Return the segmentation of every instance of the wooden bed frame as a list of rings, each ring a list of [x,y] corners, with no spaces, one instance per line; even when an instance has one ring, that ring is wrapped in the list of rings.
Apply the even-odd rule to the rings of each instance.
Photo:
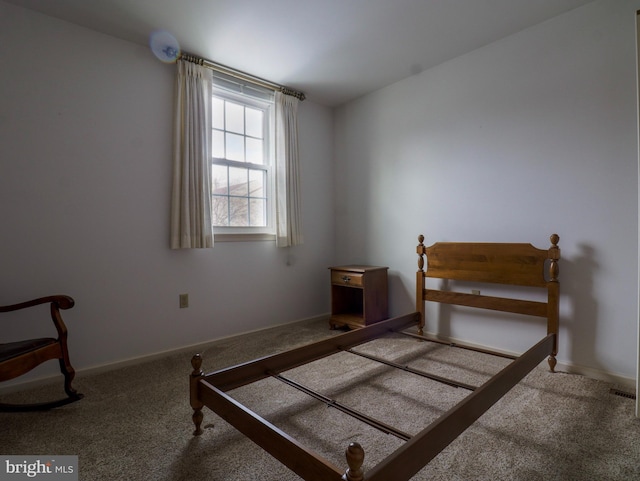
[[[417,248],[419,269],[416,276],[416,312],[393,318],[298,348],[207,374],[201,369],[202,359],[198,353],[191,359],[193,370],[190,377],[190,402],[193,409],[194,435],[202,435],[203,407],[209,408],[305,480],[310,481],[401,481],[410,479],[524,377],[547,357],[552,372],[556,365],[559,319],[559,235],[552,234],[550,249],[537,249],[530,244],[516,243],[466,243],[440,242],[426,248],[422,234]],[[348,469],[340,469],[240,403],[226,393],[231,390],[271,376],[277,377],[323,402],[329,402],[323,395],[298,385],[280,376],[282,372],[348,349],[393,332],[400,332],[422,340],[445,342],[423,334],[426,301],[542,317],[547,320],[547,335],[520,356],[506,356],[501,352],[460,345],[455,346],[512,358],[511,362],[438,419],[410,438],[399,448],[365,473],[363,469],[364,449],[357,443],[351,443],[346,450]],[[434,278],[535,288],[546,291],[546,301],[542,302],[427,288],[425,278]],[[358,413],[357,418],[375,427],[378,421]],[[349,413],[349,408],[330,401],[332,406]],[[394,362],[374,359],[394,367]],[[426,272],[423,265],[425,255],[427,259]]]

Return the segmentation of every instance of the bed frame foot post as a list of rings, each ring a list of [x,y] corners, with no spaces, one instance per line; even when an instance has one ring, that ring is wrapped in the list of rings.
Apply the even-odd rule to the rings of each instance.
[[[549,356],[548,361],[549,367],[550,365],[550,370],[551,372],[555,372],[555,368],[557,363],[556,357],[552,355],[553,356]]]
[[[204,405],[198,398],[198,382],[204,377],[204,373],[201,368],[202,364],[202,358],[200,354],[195,354],[190,361],[193,368],[193,371],[190,376],[190,404],[194,411],[192,417],[195,427],[193,435],[197,436],[202,434],[203,432],[201,427],[203,419],[203,414],[202,409]]]
[[[355,442],[349,444],[345,454],[349,468],[341,478],[345,481],[364,481],[364,472],[362,468],[365,454],[363,449],[359,443]]]

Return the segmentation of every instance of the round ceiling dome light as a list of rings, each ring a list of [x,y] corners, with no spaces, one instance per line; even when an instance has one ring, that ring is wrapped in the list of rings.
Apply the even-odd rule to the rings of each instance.
[[[163,62],[168,63],[173,63],[180,57],[180,47],[178,42],[175,37],[168,32],[163,30],[153,32],[150,36],[150,48],[156,57]]]

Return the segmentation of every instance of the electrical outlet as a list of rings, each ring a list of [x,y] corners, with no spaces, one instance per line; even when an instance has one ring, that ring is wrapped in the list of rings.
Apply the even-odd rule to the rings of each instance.
[[[180,308],[187,308],[189,305],[189,301],[188,294],[180,294],[179,297],[179,304]]]
[[[475,290],[475,289],[471,291],[471,294],[476,295],[480,295],[480,290]]]

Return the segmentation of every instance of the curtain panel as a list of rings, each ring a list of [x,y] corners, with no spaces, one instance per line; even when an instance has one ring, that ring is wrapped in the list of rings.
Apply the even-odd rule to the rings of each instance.
[[[295,246],[303,243],[302,224],[302,208],[300,188],[300,174],[298,144],[297,111],[299,102],[298,98],[276,91],[275,98],[276,120],[276,230],[277,247]]]
[[[183,60],[178,60],[175,94],[173,177],[171,205],[170,243],[171,249],[212,248],[214,242],[211,213],[211,108],[212,74],[211,69]]]

